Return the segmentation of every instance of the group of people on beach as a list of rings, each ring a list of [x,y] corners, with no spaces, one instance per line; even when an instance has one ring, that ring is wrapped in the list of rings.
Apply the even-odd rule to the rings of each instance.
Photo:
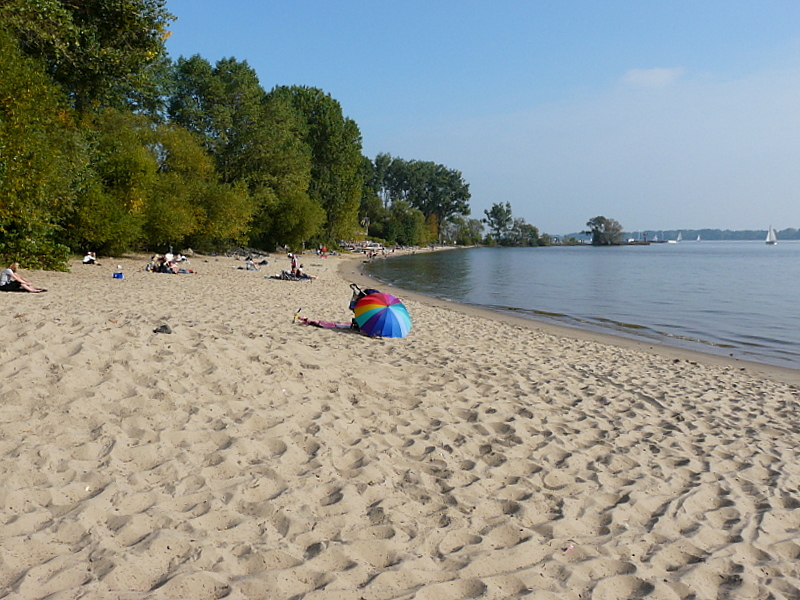
[[[188,257],[178,254],[167,253],[163,255],[155,254],[144,269],[149,272],[183,274],[191,274],[195,272],[183,264],[188,265]],[[18,262],[13,262],[0,273],[0,292],[7,292],[18,291],[23,292],[40,293],[48,290],[38,287],[20,275]],[[303,265],[298,263],[298,255],[289,251],[288,256],[290,260],[290,269],[282,271],[279,275],[272,277],[279,279],[302,280],[312,280],[317,278],[305,272]],[[82,259],[82,265],[99,265],[96,254],[90,250]],[[246,261],[246,270],[260,270],[250,255]],[[268,264],[265,259],[259,264]]]
[[[290,260],[290,268],[287,270],[283,270],[276,275],[270,276],[273,279],[277,279],[295,281],[308,281],[316,279],[317,277],[309,274],[304,271],[303,265],[298,263],[298,254],[291,252],[286,255]]]
[[[316,279],[316,277],[305,273],[303,264],[298,264],[298,257],[296,253],[289,253],[288,256],[290,259],[290,273],[294,276],[300,279]]]
[[[184,263],[188,264],[188,258],[180,254],[174,255],[170,252],[163,255],[155,254],[145,268],[146,271],[160,273],[183,274],[194,274],[193,270],[181,265]]]

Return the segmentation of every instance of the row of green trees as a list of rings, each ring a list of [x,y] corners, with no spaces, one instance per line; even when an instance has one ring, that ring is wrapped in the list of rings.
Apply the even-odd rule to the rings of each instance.
[[[417,244],[434,241],[460,227],[469,213],[469,187],[459,172],[437,164],[378,155],[374,161],[362,155],[361,133],[336,100],[318,88],[278,86],[267,92],[248,63],[230,57],[213,65],[199,55],[171,61],[164,50],[171,16],[163,0],[128,0],[114,4],[105,0],[4,0],[0,5],[0,257],[33,267],[64,268],[70,253],[91,249],[113,255],[135,248],[183,248],[210,249],[245,243],[266,249],[320,242],[331,246],[362,231],[391,242]]]
[[[469,186],[459,171],[428,161],[406,160],[383,152],[365,166],[366,189],[361,202],[362,223],[372,237],[393,240],[406,245],[416,245],[448,239],[458,240],[463,243],[463,236],[452,233],[470,212],[469,201],[470,197]]]

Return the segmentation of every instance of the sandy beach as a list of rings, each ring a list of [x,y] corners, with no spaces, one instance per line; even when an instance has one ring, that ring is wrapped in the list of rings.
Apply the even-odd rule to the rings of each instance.
[[[72,265],[72,273],[24,271],[23,275],[50,291],[44,294],[0,293],[0,456],[0,599],[115,599],[425,600],[544,598],[564,600],[800,598],[800,373],[548,327],[399,292],[413,319],[413,331],[404,339],[380,339],[293,323],[296,311],[310,318],[349,322],[350,281],[362,282],[359,258],[303,256],[306,270],[319,278],[310,283],[266,279],[288,265],[286,257],[273,255],[262,272],[240,270],[244,263],[225,257],[193,257],[194,276],[144,273],[147,256],[101,260],[101,266]],[[119,263],[125,279],[111,277]],[[167,323],[172,334],[153,332]]]

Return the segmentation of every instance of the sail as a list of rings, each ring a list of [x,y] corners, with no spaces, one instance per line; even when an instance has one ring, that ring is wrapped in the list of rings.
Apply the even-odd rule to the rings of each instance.
[[[769,245],[773,245],[777,244],[777,237],[775,231],[771,225],[770,224],[766,239],[766,243]]]
[[[676,242],[677,241],[682,241],[682,234],[683,233],[679,232],[677,238]]]

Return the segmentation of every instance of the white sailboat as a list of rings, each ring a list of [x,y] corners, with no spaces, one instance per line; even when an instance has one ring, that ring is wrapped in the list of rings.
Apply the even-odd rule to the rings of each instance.
[[[673,244],[677,243],[681,241],[682,241],[682,236],[681,232],[679,232],[677,237],[676,240],[668,240],[668,243]]]
[[[775,231],[771,225],[770,224],[769,229],[765,240],[767,245],[776,245],[777,243],[777,237]]]

